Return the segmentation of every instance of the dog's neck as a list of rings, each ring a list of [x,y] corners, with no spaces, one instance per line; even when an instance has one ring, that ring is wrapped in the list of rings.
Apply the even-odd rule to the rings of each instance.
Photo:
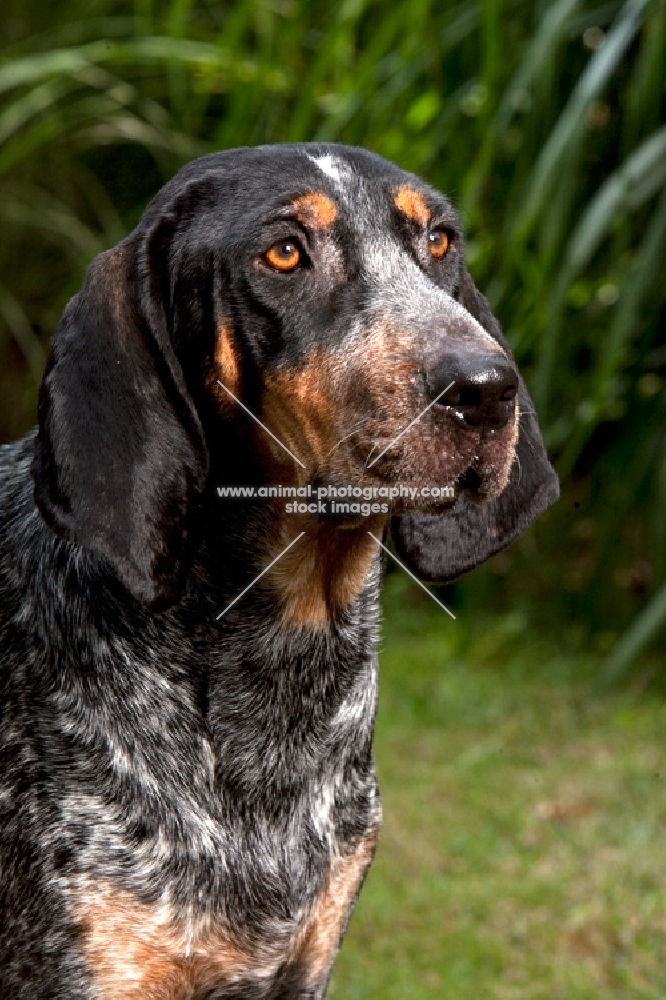
[[[237,561],[242,570],[238,577],[238,594],[254,579],[280,617],[285,629],[325,630],[343,620],[358,599],[380,558],[378,539],[382,538],[388,519],[386,514],[376,513],[338,517],[323,512],[317,495],[299,497],[285,491],[283,496],[244,498],[218,494],[218,486],[232,485],[228,465],[212,472],[203,522],[214,540],[208,557]],[[242,469],[232,477],[234,486],[262,484],[258,471],[242,462],[235,467]],[[274,481],[292,489],[300,483],[288,468],[276,470]],[[247,562],[248,552],[253,554],[253,564],[242,569],[243,559]]]
[[[270,572],[269,582],[280,602],[285,626],[289,628],[325,629],[349,611],[362,592],[379,556],[379,547],[376,538],[382,538],[386,518],[379,514],[351,527],[341,527],[334,522],[323,521],[313,514],[277,516],[272,525],[269,552],[271,560],[278,559]]]

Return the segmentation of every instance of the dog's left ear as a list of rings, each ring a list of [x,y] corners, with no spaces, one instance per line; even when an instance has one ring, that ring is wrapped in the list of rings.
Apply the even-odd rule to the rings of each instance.
[[[475,503],[462,494],[450,511],[440,515],[430,515],[416,511],[392,519],[391,532],[398,555],[419,577],[431,582],[444,582],[452,580],[470,570],[510,544],[559,496],[559,481],[548,459],[538,425],[533,403],[521,377],[518,395],[519,431],[516,452],[508,483],[500,496],[486,503]],[[511,358],[511,352],[486,299],[476,288],[465,270],[459,300],[468,311],[501,345]]]

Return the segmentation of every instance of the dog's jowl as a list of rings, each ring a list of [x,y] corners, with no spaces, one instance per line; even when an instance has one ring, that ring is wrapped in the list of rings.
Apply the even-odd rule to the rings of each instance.
[[[331,967],[375,848],[381,813],[371,747],[377,690],[377,630],[381,551],[376,541],[390,533],[400,560],[424,580],[450,580],[509,544],[558,495],[529,397],[499,326],[466,271],[461,225],[451,203],[420,180],[362,149],[308,144],[213,153],[186,166],[151,202],[134,233],[94,261],[56,330],[40,396],[38,429],[0,451],[0,685],[0,996],[5,1000],[258,1000],[324,997]]]

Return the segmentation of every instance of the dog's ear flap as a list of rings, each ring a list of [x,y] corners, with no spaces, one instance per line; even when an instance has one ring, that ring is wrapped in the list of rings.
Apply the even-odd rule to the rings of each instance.
[[[452,580],[475,567],[514,541],[559,495],[558,479],[547,457],[532,402],[524,382],[520,377],[518,397],[519,431],[515,457],[507,485],[498,498],[482,504],[473,501],[462,493],[449,511],[440,515],[430,515],[415,511],[392,520],[391,531],[398,556],[418,575],[429,582],[444,582]],[[486,299],[475,287],[469,275],[465,271],[460,292],[460,301],[476,320],[499,342],[511,358],[511,352]]]
[[[60,535],[104,555],[125,587],[145,605],[159,609],[178,597],[188,560],[197,505],[207,477],[208,457],[203,432],[170,340],[163,300],[163,254],[164,230],[158,224],[150,231],[127,239],[116,248],[100,255],[90,266],[82,290],[69,302],[56,332],[39,398],[39,425],[33,469],[36,502],[46,522]]]

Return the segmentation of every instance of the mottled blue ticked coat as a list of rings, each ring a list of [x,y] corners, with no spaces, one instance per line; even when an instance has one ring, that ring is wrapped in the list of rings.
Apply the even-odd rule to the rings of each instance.
[[[333,960],[374,849],[380,814],[371,747],[377,688],[378,543],[389,529],[401,560],[428,581],[454,578],[512,541],[557,494],[530,400],[497,324],[464,268],[461,226],[449,202],[418,179],[366,151],[337,146],[297,145],[226,151],[188,164],[156,197],[132,235],[96,260],[58,327],[41,393],[38,432],[0,450],[0,997],[4,1000],[279,1000],[324,997]],[[283,499],[220,500],[218,485],[450,486],[451,500],[397,500],[369,512],[287,514]]]

